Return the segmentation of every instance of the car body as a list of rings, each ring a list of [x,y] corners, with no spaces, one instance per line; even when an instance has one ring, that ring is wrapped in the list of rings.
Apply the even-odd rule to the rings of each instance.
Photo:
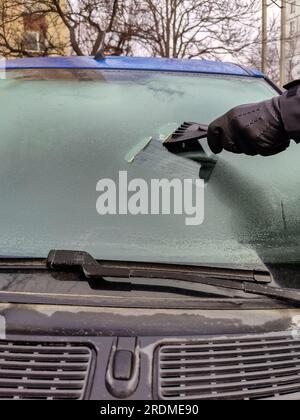
[[[300,395],[300,342],[299,333],[300,311],[295,300],[259,294],[269,286],[278,292],[288,289],[297,299],[299,291],[299,223],[300,177],[296,144],[282,155],[269,158],[236,156],[225,152],[218,158],[207,155],[210,166],[205,188],[205,221],[201,226],[187,227],[180,215],[100,215],[96,213],[97,183],[102,178],[116,179],[119,171],[128,171],[130,177],[150,180],[154,178],[187,177],[202,156],[165,156],[159,148],[150,157],[132,161],[125,156],[146,136],[159,137],[187,120],[206,124],[231,107],[246,102],[268,99],[280,92],[262,73],[232,64],[195,60],[178,60],[108,57],[96,60],[90,57],[14,59],[6,63],[6,78],[0,81],[1,140],[0,151],[1,184],[0,299],[0,398],[25,399],[158,400],[213,399],[298,399]],[[242,289],[222,289],[224,280],[250,283],[254,287],[251,295]],[[189,279],[197,283],[194,276],[200,281],[199,290],[184,288]],[[47,258],[49,251],[59,249],[76,253],[53,253]]]

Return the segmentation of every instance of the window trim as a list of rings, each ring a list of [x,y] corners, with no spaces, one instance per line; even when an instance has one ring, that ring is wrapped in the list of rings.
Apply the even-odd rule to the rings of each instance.
[[[44,51],[44,50],[41,45],[43,41],[42,40],[41,32],[37,31],[24,31],[23,34],[23,43],[24,41],[24,37],[27,35],[34,35],[37,48],[38,49],[32,49],[24,48],[27,52],[34,53],[39,53]]]

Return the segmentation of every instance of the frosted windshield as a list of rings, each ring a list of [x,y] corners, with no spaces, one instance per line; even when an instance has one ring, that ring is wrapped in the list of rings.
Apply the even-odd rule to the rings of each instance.
[[[119,171],[126,170],[132,178],[143,177],[147,179],[165,175],[163,168],[157,170],[149,165],[132,165],[124,159],[132,149],[146,137],[158,132],[170,124],[178,125],[185,121],[207,123],[236,105],[270,98],[277,93],[262,79],[239,77],[159,73],[155,72],[85,71],[83,75],[74,73],[72,77],[53,70],[47,73],[25,71],[11,72],[6,80],[0,80],[0,176],[0,254],[7,256],[45,257],[50,249],[71,249],[87,251],[99,259],[154,261],[201,264],[260,265],[261,258],[266,262],[298,259],[300,236],[299,219],[300,187],[299,147],[293,146],[282,155],[269,158],[236,156],[225,152],[219,158],[205,193],[205,220],[203,226],[187,227],[180,216],[99,216],[96,211],[96,183],[102,178],[116,179]]]

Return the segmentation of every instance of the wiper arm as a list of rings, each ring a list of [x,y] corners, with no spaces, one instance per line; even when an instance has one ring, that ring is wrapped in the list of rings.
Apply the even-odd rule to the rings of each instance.
[[[47,261],[48,267],[55,270],[60,269],[81,269],[87,279],[98,279],[102,277],[123,278],[149,278],[158,279],[185,280],[193,282],[202,282],[202,278],[227,279],[241,281],[247,281],[255,283],[267,284],[272,281],[270,273],[266,271],[244,270],[237,270],[233,269],[175,265],[170,264],[138,263],[110,261],[97,261],[89,253],[78,251],[66,251],[54,250],[49,253]]]
[[[85,252],[75,251],[50,251],[47,261],[48,267],[54,270],[75,269],[80,269],[88,279],[101,279],[106,283],[112,283],[108,280],[104,280],[103,277],[120,278],[125,278],[129,281],[121,283],[127,285],[134,285],[133,279],[138,278],[145,279],[143,285],[148,286],[152,285],[157,286],[157,282],[151,282],[151,279],[156,279],[165,280],[164,284],[160,283],[159,286],[165,287],[184,288],[177,285],[181,283],[189,284],[188,289],[192,291],[199,292],[199,285],[206,285],[224,289],[235,290],[258,296],[262,296],[276,299],[298,305],[300,304],[300,292],[296,290],[275,288],[268,285],[272,280],[270,273],[247,270],[234,270],[230,269],[172,265],[158,264],[136,263],[105,261],[97,261],[89,254]]]

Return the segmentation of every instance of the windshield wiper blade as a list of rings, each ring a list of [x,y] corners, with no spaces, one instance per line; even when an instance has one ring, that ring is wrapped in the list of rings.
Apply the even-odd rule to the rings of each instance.
[[[52,250],[49,254],[47,261],[48,267],[52,269],[69,269],[74,268],[81,269],[86,277],[90,279],[95,279],[103,277],[122,278],[154,278],[158,279],[189,280],[204,278],[226,279],[266,284],[272,281],[270,273],[266,271],[244,270],[239,270],[226,268],[210,267],[184,266],[180,265],[149,263],[139,263],[112,261],[97,261],[88,252],[76,251]]]
[[[105,283],[110,283],[109,279],[104,281],[104,277],[119,278],[125,278],[129,280],[121,283],[125,285],[134,285],[134,278],[139,278],[144,279],[143,284],[147,286],[155,285],[156,286],[176,288],[183,288],[182,283],[189,284],[188,290],[193,290],[191,284],[195,285],[194,292],[199,292],[199,285],[205,285],[220,288],[240,291],[249,294],[271,298],[298,305],[300,305],[300,292],[293,289],[284,289],[272,287],[268,285],[272,280],[270,273],[266,272],[259,272],[248,270],[238,270],[217,268],[186,266],[158,264],[118,262],[108,261],[97,261],[89,253],[78,251],[64,251],[54,250],[49,253],[47,261],[48,267],[54,270],[75,269],[81,269],[86,278],[91,279],[102,279]],[[152,283],[152,279],[166,280],[158,285],[157,282]]]

